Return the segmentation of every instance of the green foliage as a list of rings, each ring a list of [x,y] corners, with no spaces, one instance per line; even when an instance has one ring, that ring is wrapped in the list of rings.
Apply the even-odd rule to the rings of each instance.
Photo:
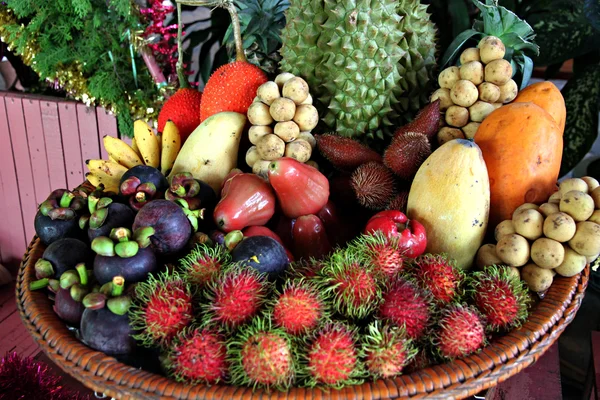
[[[121,134],[132,136],[132,117],[140,117],[149,109],[156,109],[159,92],[146,68],[141,68],[143,61],[136,53],[131,33],[143,30],[142,19],[129,0],[60,0],[39,2],[32,0],[8,0],[6,5],[18,19],[17,23],[1,27],[9,34],[9,41],[18,54],[25,56],[35,54],[34,69],[42,81],[54,81],[61,72],[79,69],[83,78],[67,77],[74,85],[76,92],[66,94],[79,96],[86,94],[99,104],[116,111]]]

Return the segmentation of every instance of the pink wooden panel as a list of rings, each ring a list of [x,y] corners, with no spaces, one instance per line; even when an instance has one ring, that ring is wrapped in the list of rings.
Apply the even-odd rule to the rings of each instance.
[[[76,103],[63,101],[58,104],[63,147],[68,188],[72,189],[76,187],[84,181],[80,141],[76,107]]]
[[[25,119],[32,170],[37,204],[43,202],[51,191],[50,186],[47,157],[41,111],[39,100],[35,99],[23,98],[22,101]]]
[[[63,188],[67,188],[67,182],[65,170],[65,164],[59,119],[59,115],[57,103],[49,100],[41,100],[40,104],[42,113],[47,156],[51,190]]]
[[[0,209],[6,211],[3,215],[0,225],[0,243],[2,243],[3,262],[8,266],[15,267],[18,263],[25,251],[26,247],[26,239],[22,216],[16,175],[9,128],[4,96],[0,96],[0,144],[0,170],[2,187],[0,201]]]
[[[26,236],[30,240],[35,235],[34,224],[34,220],[37,210],[37,206],[34,182],[33,177],[31,159],[29,152],[29,147],[26,126],[25,128],[24,112],[21,98],[5,97],[6,108],[7,112],[14,158],[17,176],[21,207]]]
[[[85,173],[89,172],[84,162],[89,159],[100,159],[100,144],[96,116],[96,109],[91,107],[87,107],[83,104],[79,103],[77,106],[77,115],[79,130],[80,141],[82,161],[82,169]]]
[[[96,110],[97,114],[98,131],[101,147],[101,153],[102,159],[108,159],[108,155],[102,144],[102,138],[107,135],[115,137],[118,137],[117,122],[115,116],[109,113],[102,108],[98,107]]]

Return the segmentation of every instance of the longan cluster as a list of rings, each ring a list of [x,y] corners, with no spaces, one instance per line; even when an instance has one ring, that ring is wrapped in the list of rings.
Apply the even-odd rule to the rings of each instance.
[[[505,46],[499,38],[492,36],[487,36],[480,41],[477,48],[469,48],[463,51],[460,57],[460,66],[452,66],[443,70],[438,77],[440,88],[433,93],[430,101],[440,100],[440,110],[445,113],[444,121],[446,125],[439,130],[437,138],[440,145],[450,140],[461,138],[473,138],[480,124],[491,112],[505,104],[514,100],[519,92],[516,82],[512,79],[513,71],[511,63],[503,58],[505,54]]]
[[[252,145],[246,155],[246,161],[256,175],[264,175],[270,162],[281,157],[291,157],[303,163],[309,162],[316,167],[315,163],[309,161],[316,143],[315,137],[310,133],[317,125],[319,118],[317,110],[312,104],[312,98],[309,91],[309,87],[305,80],[290,73],[281,73],[272,81],[266,82],[257,89],[257,96],[249,108],[247,115],[252,126],[249,130],[249,138]]]
[[[551,195],[547,202],[539,206],[531,203],[526,203],[515,209],[511,220],[506,220],[497,225],[494,232],[497,244],[486,244],[479,249],[476,262],[478,268],[494,264],[511,266],[526,282],[531,290],[542,293],[550,287],[556,274],[567,277],[571,277],[582,271],[588,263],[592,262],[600,255],[600,187],[598,181],[591,177],[567,179],[560,183],[558,191]]]

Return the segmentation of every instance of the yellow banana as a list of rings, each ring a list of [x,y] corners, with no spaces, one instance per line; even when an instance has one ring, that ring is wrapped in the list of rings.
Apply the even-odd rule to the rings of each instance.
[[[131,146],[133,150],[137,153],[140,158],[142,158],[138,147],[135,138],[132,138],[132,142]]]
[[[119,179],[115,179],[114,177],[102,176],[90,172],[86,174],[86,179],[93,185],[97,187],[103,183],[105,191],[110,191],[118,193],[119,191]]]
[[[144,120],[136,120],[134,123],[134,137],[138,148],[145,164],[159,169],[160,163],[160,155],[158,141],[150,126]]]
[[[130,146],[121,140],[108,135],[103,137],[104,146],[109,155],[127,168],[131,168],[137,165],[143,165],[142,159],[138,155]]]
[[[170,119],[165,125],[162,135],[162,142],[161,165],[161,172],[166,175],[172,168],[181,147],[181,137],[178,128]]]
[[[90,160],[86,160],[86,165],[91,172],[97,175],[102,175],[113,176],[120,179],[124,173],[129,169],[117,163],[111,161],[105,160],[92,159]]]
[[[118,160],[115,159],[109,155],[108,157],[109,161],[113,162],[118,164],[119,163]]]

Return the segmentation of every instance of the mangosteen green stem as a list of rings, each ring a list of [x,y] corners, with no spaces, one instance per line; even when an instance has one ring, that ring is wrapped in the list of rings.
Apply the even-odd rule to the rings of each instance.
[[[117,297],[122,295],[125,287],[125,281],[124,277],[120,276],[115,276],[112,281],[112,291],[111,296],[113,297]]]
[[[89,294],[89,289],[86,287],[80,284],[76,284],[70,287],[70,294],[73,299],[77,302],[81,302],[86,295]]]
[[[151,236],[155,234],[155,229],[152,227],[143,227],[136,229],[133,234],[134,240],[138,243],[141,248],[145,248],[149,246],[151,244],[150,239]]]
[[[106,304],[109,310],[115,314],[120,315],[125,315],[128,311],[131,305],[131,297],[127,295],[123,295],[125,296],[120,296],[108,299]]]
[[[59,280],[55,279],[49,279],[49,282],[48,287],[52,292],[57,293],[60,288],[60,284]]]
[[[129,258],[135,256],[138,252],[140,247],[138,243],[134,241],[126,241],[118,243],[114,246],[114,250],[117,255],[122,258]]]
[[[177,196],[181,197],[185,197],[187,193],[185,186],[179,185],[173,190],[172,188],[172,190]]]
[[[108,197],[103,197],[98,201],[97,206],[97,208],[105,208],[109,206],[114,201],[110,198]]]
[[[104,256],[110,257],[115,255],[114,246],[114,242],[109,238],[104,236],[100,236],[93,239],[91,245],[92,250],[98,254]]]
[[[82,215],[79,219],[78,224],[80,228],[80,229],[85,230],[87,227],[90,219],[90,215]]]
[[[224,242],[227,249],[232,250],[244,239],[243,234],[241,230],[234,230],[225,235]]]
[[[76,265],[76,269],[79,275],[79,278],[80,284],[84,286],[88,284],[89,280],[88,271],[85,264],[84,263],[80,263]]]
[[[76,270],[68,270],[63,273],[60,278],[60,287],[63,289],[68,289],[75,284],[80,283],[79,278],[79,276]]]
[[[120,242],[126,242],[131,239],[132,235],[132,233],[130,229],[122,227],[118,227],[120,228],[115,228],[111,230],[110,234],[110,238],[113,240]]]
[[[37,290],[42,289],[48,287],[49,283],[49,279],[47,278],[43,278],[30,283],[30,290]]]
[[[97,203],[99,202],[99,198],[96,196],[92,194],[93,195],[88,196],[88,207],[90,214],[92,214],[96,211],[97,207]]]
[[[48,278],[54,276],[55,272],[51,263],[48,261],[44,259],[38,259],[35,264],[35,266],[36,278],[40,279],[44,278]]]
[[[85,307],[91,309],[99,309],[104,308],[107,299],[105,295],[100,293],[89,293],[83,298],[82,302],[84,306]]]
[[[69,207],[75,196],[73,193],[66,191],[68,192],[63,193],[63,194],[59,202],[60,207],[64,207],[65,208]]]
[[[103,225],[108,216],[108,209],[106,208],[98,208],[91,216],[89,221],[90,227],[90,228],[94,229],[98,229],[99,228]]]

